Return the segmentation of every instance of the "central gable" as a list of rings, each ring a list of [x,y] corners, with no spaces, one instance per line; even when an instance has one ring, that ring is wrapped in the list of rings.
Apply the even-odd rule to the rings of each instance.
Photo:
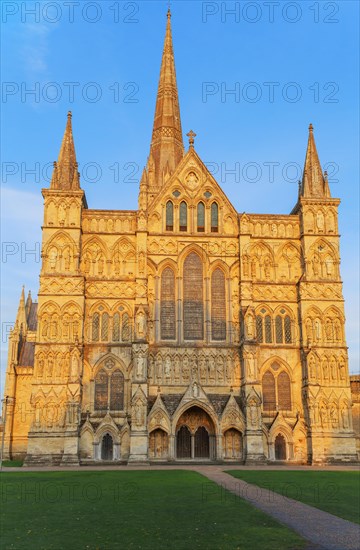
[[[168,232],[176,233],[180,232],[195,233],[197,228],[190,226],[185,231],[183,225],[181,230],[181,209],[181,203],[185,203],[187,212],[189,216],[199,208],[201,209],[200,218],[204,217],[205,223],[201,233],[219,233],[234,236],[238,235],[239,231],[238,214],[221,188],[193,148],[190,148],[172,175],[168,178],[160,192],[155,196],[148,209],[149,230],[151,233]],[[166,215],[167,205],[174,210],[174,217],[176,221],[172,228],[166,222]],[[217,232],[212,222],[216,217],[217,210],[218,223]]]

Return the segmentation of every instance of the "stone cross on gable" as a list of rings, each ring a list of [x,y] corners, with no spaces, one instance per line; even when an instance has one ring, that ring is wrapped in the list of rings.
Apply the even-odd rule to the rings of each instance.
[[[187,136],[189,139],[189,145],[190,147],[194,147],[194,138],[198,135],[192,131],[194,130],[190,130],[190,131],[187,135]]]

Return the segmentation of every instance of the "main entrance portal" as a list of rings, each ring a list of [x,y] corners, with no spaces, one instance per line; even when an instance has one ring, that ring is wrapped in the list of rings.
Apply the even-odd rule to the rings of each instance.
[[[214,425],[209,415],[200,407],[194,406],[183,413],[178,422],[176,430],[176,459],[206,459],[204,460],[214,459],[216,454],[215,435]]]

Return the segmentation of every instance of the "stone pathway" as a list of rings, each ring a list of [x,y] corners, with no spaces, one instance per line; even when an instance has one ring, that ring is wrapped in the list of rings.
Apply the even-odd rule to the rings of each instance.
[[[295,500],[285,497],[270,490],[262,488],[233,477],[225,472],[222,467],[199,466],[193,469],[227,490],[248,501],[254,506],[295,531],[314,546],[307,546],[308,550],[315,547],[321,550],[360,550],[360,526],[356,524]]]

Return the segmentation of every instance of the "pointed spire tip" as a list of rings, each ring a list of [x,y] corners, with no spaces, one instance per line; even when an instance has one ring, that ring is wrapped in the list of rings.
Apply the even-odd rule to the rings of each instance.
[[[311,122],[309,126],[309,131],[312,132],[313,130],[313,126]]]

